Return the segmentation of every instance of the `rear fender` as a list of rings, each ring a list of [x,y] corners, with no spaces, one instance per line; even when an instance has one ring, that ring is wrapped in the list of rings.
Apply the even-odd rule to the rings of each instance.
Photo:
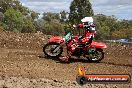
[[[97,42],[93,41],[91,44],[91,47],[100,48],[107,48],[107,45],[105,43],[101,42]]]

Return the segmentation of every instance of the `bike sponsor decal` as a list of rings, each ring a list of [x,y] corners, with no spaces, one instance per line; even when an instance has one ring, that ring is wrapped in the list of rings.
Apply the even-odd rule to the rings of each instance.
[[[126,74],[86,74],[86,70],[83,68],[79,67],[79,74],[76,79],[77,83],[81,85],[83,85],[87,83],[100,83],[98,84],[105,83],[115,83],[117,84],[120,83],[118,84],[123,83],[130,83],[131,79],[130,75]]]

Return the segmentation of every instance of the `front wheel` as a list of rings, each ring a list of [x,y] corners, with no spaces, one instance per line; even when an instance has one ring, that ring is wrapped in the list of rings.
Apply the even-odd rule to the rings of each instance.
[[[63,49],[64,48],[60,47],[60,43],[53,42],[49,42],[51,43],[47,43],[43,48],[43,51],[46,56],[51,57],[58,57],[62,54],[63,50]]]
[[[96,49],[94,53],[88,55],[90,56],[86,58],[88,59],[88,60],[92,62],[100,62],[103,58],[104,60],[104,53],[102,49]]]

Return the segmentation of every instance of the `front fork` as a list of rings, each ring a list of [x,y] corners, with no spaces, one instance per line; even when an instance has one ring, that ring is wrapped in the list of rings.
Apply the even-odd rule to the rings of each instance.
[[[65,43],[63,42],[64,43],[60,43],[60,45],[55,47],[55,49],[53,51],[54,53],[58,51],[60,47],[63,47]]]
[[[72,53],[68,52],[68,48],[67,43],[66,45],[64,41],[63,43],[60,43],[60,45],[54,48],[56,49],[53,50],[53,54],[54,53],[58,51],[60,47],[63,47],[63,51],[65,55],[63,56],[71,56],[71,54]]]

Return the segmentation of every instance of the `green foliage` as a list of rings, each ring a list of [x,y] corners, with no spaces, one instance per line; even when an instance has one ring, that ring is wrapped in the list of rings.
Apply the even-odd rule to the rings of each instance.
[[[72,31],[72,24],[75,24],[80,23],[81,19],[84,17],[89,16],[93,16],[94,14],[93,12],[91,2],[90,4],[89,0],[74,0],[71,2],[70,9],[70,13],[69,13],[65,11],[61,11],[60,13],[56,13],[48,12],[43,13],[43,16],[40,20],[39,16],[40,14],[34,11],[30,10],[26,7],[22,6],[22,5],[19,0],[1,0],[0,3],[0,31],[5,31],[3,30],[17,32],[30,33],[38,31],[40,31],[46,34],[57,35],[62,35],[71,31]],[[102,14],[99,14],[94,16],[96,27],[97,32],[96,39],[112,39],[127,38],[131,38],[132,36],[132,20],[119,20],[113,16],[106,16]],[[77,29],[74,29],[73,34],[78,35],[76,34],[80,32]],[[80,29],[81,33],[83,30]]]
[[[111,39],[126,38],[130,38],[132,37],[131,34],[132,36],[131,32],[132,34],[131,28],[132,30],[132,22],[131,20],[127,21],[129,20],[119,20],[117,19],[113,16],[107,16],[100,14],[99,14],[95,16],[96,23],[96,27],[97,33],[96,39]]]
[[[43,19],[48,22],[50,22],[55,19],[57,20],[61,20],[60,19],[59,13],[55,13],[47,12],[48,13],[43,13]]]
[[[6,30],[11,31],[15,30],[14,29],[19,31],[20,33],[23,26],[23,16],[21,12],[14,9],[13,8],[9,8],[9,10],[8,8],[4,14],[4,23],[9,26],[8,27]]]
[[[0,32],[4,31],[5,29],[4,30],[5,24],[1,21],[3,21],[3,18],[1,18],[0,23]],[[3,17],[3,14],[2,15]]]
[[[34,23],[33,25],[32,19],[29,15],[28,17],[24,18],[24,25],[21,32],[24,33],[31,33],[36,31],[35,28]]]
[[[59,13],[55,13],[47,12],[48,13],[43,13],[43,19],[44,21],[43,28],[42,32],[46,34],[57,35],[63,35],[64,33],[64,27],[63,23],[60,23],[61,20],[60,15]],[[64,11],[63,14],[63,19],[65,19],[64,15]]]
[[[55,20],[54,20],[50,22],[44,22],[44,26],[43,33],[47,34],[56,35],[63,35],[64,33],[64,28],[63,24],[59,23],[59,21]]]
[[[39,18],[39,15],[38,17],[39,13],[37,13],[33,11],[32,10],[31,15],[32,19],[34,20]]]
[[[113,32],[112,35],[113,39],[118,39],[125,38],[129,39],[132,38],[132,29],[121,29],[121,30]]]
[[[21,2],[17,0],[1,0],[0,3],[0,12],[5,13],[7,9],[12,8],[16,10],[19,10],[23,15],[27,15],[29,12],[28,8],[27,8],[21,5],[23,4],[19,3]]]
[[[43,32],[44,28],[44,20],[43,19],[39,19],[35,21],[34,20],[34,24],[36,31],[38,31]]]
[[[34,32],[36,31],[35,27],[36,29],[35,24],[35,20],[38,19],[39,15],[38,17],[39,13],[34,12],[23,6],[22,5],[20,2],[21,1],[15,0],[1,0],[0,5],[0,21],[2,22],[2,26],[3,26],[5,30],[9,31],[18,32]]]
[[[90,0],[73,0],[70,6],[70,10],[69,19],[72,24],[78,23],[82,20],[81,19],[87,16],[93,16],[94,15],[91,4],[89,1]]]
[[[4,31],[4,29],[1,25],[0,28],[0,32]]]
[[[68,16],[68,12],[67,12],[63,10],[63,11],[60,12],[60,22],[67,22],[68,21],[67,14]]]
[[[4,17],[4,15],[1,11],[0,13],[0,21],[3,21]]]

